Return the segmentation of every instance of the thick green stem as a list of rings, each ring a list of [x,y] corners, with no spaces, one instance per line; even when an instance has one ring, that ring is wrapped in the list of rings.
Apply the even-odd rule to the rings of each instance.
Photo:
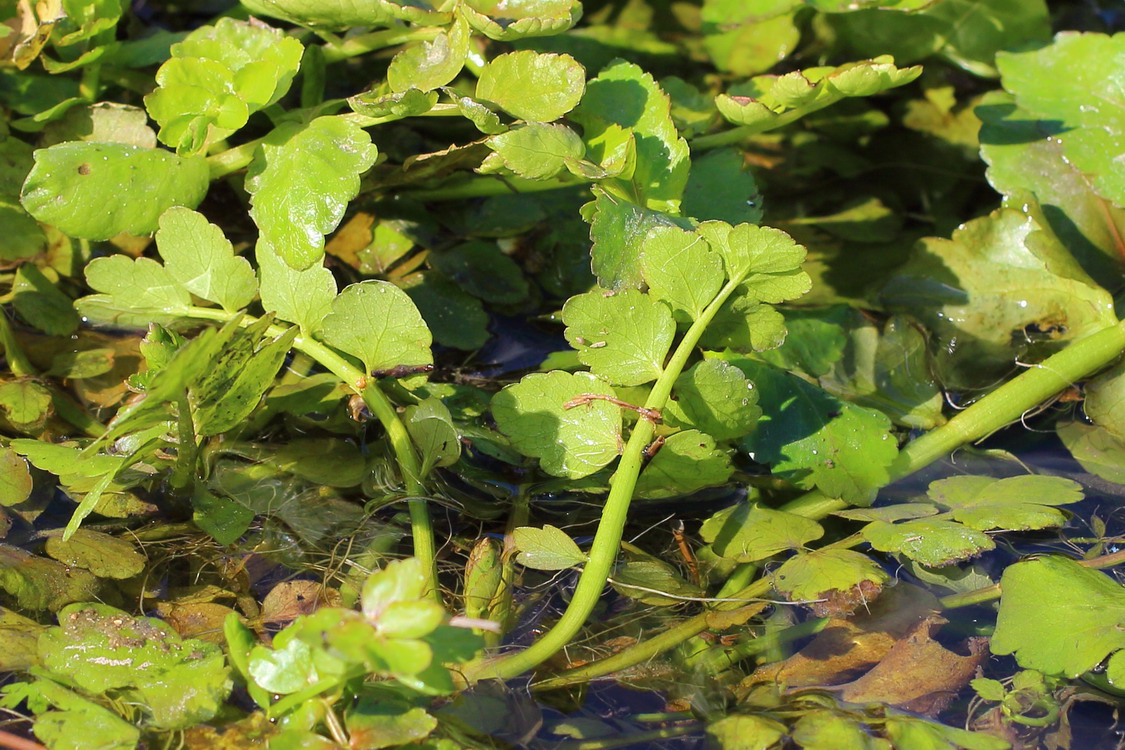
[[[569,604],[556,624],[526,649],[481,663],[467,672],[466,677],[471,681],[487,678],[510,678],[536,667],[562,649],[579,633],[598,602],[619,552],[620,543],[637,479],[643,466],[643,452],[652,440],[655,424],[647,419],[640,419],[636,424],[611,482],[611,486],[589,555]],[[720,307],[738,286],[738,281],[729,281],[684,335],[652,389],[643,407],[658,412],[664,408],[673,386],[695,349],[702,334]]]
[[[1091,375],[1108,365],[1125,350],[1125,321],[1076,342],[1021,374],[960,413],[948,422],[905,446],[889,470],[891,481],[900,479],[943,457],[962,445],[976,441],[1017,420],[1026,412],[1075,382]],[[669,630],[609,657],[536,684],[539,689],[561,687],[622,670],[651,659],[708,628],[708,612],[686,620]],[[786,504],[782,509],[810,518],[819,519],[848,505],[841,500],[830,498],[818,491],[812,491]],[[759,579],[729,598],[744,599],[764,596],[770,586],[767,579]],[[989,587],[978,592],[971,592],[952,606],[959,606],[986,601],[999,595],[999,587]],[[728,603],[720,603],[714,608],[720,610],[731,608]]]
[[[436,572],[436,546],[432,524],[424,498],[425,488],[422,482],[419,460],[408,432],[389,399],[362,371],[329,347],[308,336],[298,335],[293,342],[293,348],[315,360],[334,374],[363,399],[364,403],[384,428],[401,471],[406,491],[410,496],[409,507],[415,556],[421,560],[428,575],[428,582],[434,596],[440,597]],[[191,318],[223,322],[229,321],[234,315],[217,309],[192,307],[187,314]],[[267,329],[267,335],[276,337],[285,334],[286,328],[274,325]],[[246,327],[256,322],[256,318],[246,315],[241,318],[240,325]]]

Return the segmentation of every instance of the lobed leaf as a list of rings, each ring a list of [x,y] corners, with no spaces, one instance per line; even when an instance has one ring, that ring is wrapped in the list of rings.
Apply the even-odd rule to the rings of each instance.
[[[818,522],[795,514],[763,507],[753,503],[740,503],[714,514],[702,524],[700,531],[701,537],[712,545],[713,552],[720,557],[742,563],[763,560],[783,551],[797,549],[823,536],[824,530]]]
[[[261,232],[261,240],[266,242],[295,270],[307,269],[324,255],[324,235],[337,228],[349,203],[359,191],[359,175],[374,165],[377,150],[364,130],[342,117],[321,116],[304,125],[290,123],[277,128],[265,137],[247,172],[246,189],[251,195],[251,215]]]
[[[947,520],[933,519],[918,519],[894,524],[876,520],[863,528],[861,532],[865,539],[877,550],[897,553],[930,567],[937,567],[974,557],[982,552],[994,549],[996,545],[988,535],[962,524]]]
[[[505,388],[494,396],[491,409],[498,426],[511,439],[513,447],[523,454],[540,459],[542,468],[553,475],[574,479],[585,477],[611,463],[622,450],[622,418],[620,408],[604,400],[594,399],[584,404],[568,409],[564,406],[575,398],[591,395],[615,397],[613,389],[604,381],[586,372],[571,373],[555,371],[526,376],[518,383]]]
[[[724,281],[722,261],[719,255],[700,234],[675,227],[658,227],[650,230],[642,245],[642,254],[640,260],[642,274],[651,295],[668,303],[674,311],[692,320],[696,320],[718,293]]]
[[[321,329],[324,318],[328,315],[337,292],[336,282],[331,272],[321,264],[315,264],[303,270],[295,270],[264,241],[259,240],[255,250],[260,276],[259,282],[261,302],[266,312],[273,313],[282,319],[297,324],[305,335],[316,333]]]
[[[205,300],[218,304],[229,312],[247,307],[257,294],[257,282],[254,271],[247,260],[235,255],[232,246],[219,227],[209,223],[201,214],[186,208],[171,208],[160,219],[160,228],[156,235],[157,244],[168,274],[190,293]]]
[[[675,325],[671,313],[664,304],[633,289],[609,293],[596,289],[588,293],[571,297],[563,307],[562,318],[566,325],[565,338],[578,352],[579,359],[595,374],[614,384],[625,385],[640,385],[654,380],[660,376],[675,333]]]
[[[493,136],[486,141],[493,151],[478,170],[489,174],[505,167],[520,176],[529,179],[544,179],[552,177],[583,158],[585,154],[585,146],[578,134],[564,125],[531,122]]]
[[[849,590],[864,583],[871,583],[880,586],[891,579],[886,572],[870,557],[854,550],[838,549],[822,549],[795,555],[778,568],[773,578],[774,588],[794,601],[813,601],[822,599],[831,592]]]
[[[404,292],[390,282],[372,280],[347,286],[332,302],[331,311],[323,320],[321,336],[326,343],[354,356],[364,363],[368,375],[402,366],[432,365],[431,334],[414,304]]]

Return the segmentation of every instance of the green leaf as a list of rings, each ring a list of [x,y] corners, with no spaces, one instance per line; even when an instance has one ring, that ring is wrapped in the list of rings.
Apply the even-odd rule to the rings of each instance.
[[[0,506],[13,506],[22,503],[30,496],[33,486],[33,481],[26,460],[11,449],[7,447],[0,446]]]
[[[668,437],[637,479],[635,494],[639,497],[652,498],[671,497],[690,494],[706,488],[720,486],[728,481],[734,470],[727,452],[717,449],[713,438],[696,430],[686,430]]]
[[[395,604],[420,600],[426,595],[427,579],[421,563],[417,558],[408,558],[403,560],[392,561],[383,568],[372,573],[365,581],[362,596],[362,611],[367,618],[375,620]]]
[[[62,293],[36,265],[24,264],[17,269],[11,290],[13,296],[12,303],[23,319],[39,330],[49,335],[58,336],[69,335],[77,329],[79,321],[73,307],[71,298]],[[57,280],[57,276],[52,271],[48,271]]]
[[[734,225],[744,223],[757,224],[762,220],[761,198],[756,181],[750,171],[746,169],[743,157],[737,150],[723,148],[707,152],[692,161],[687,182],[684,189],[681,211],[685,215],[701,221],[718,220]]]
[[[1120,627],[1125,618],[1125,592],[1120,584],[1104,573],[1086,568],[1069,559],[1057,556],[1044,556],[1007,567],[1001,579],[1002,593],[996,627],[990,646],[993,653],[999,655],[1013,654],[1020,666],[1049,674],[1072,678],[1094,668],[1110,654],[1125,646],[1125,636]],[[1115,681],[1118,687],[1124,686],[1121,681]]]
[[[882,741],[871,736],[862,724],[850,717],[838,714],[830,710],[813,710],[802,714],[793,727],[792,738],[803,750],[886,750]]]
[[[473,241],[442,252],[431,252],[428,259],[431,264],[467,292],[486,301],[501,304],[515,304],[527,298],[529,289],[518,264],[502,252],[495,242],[483,241]]]
[[[0,415],[15,429],[26,434],[34,435],[43,429],[52,412],[52,396],[50,391],[42,385],[31,380],[22,379],[0,382]]]
[[[215,25],[200,27],[170,49],[171,56],[156,73],[157,89],[145,97],[147,111],[161,126],[159,137],[162,142],[182,152],[197,152],[208,143],[223,139],[246,124],[250,115],[276,102],[288,91],[299,67],[304,48],[299,41],[263,24],[222,18]]]
[[[613,571],[610,583],[622,594],[641,603],[664,607],[682,604],[685,599],[702,597],[706,594],[698,587],[685,581],[674,566],[655,557],[635,553],[631,553],[627,561],[617,566]]]
[[[488,63],[480,73],[475,92],[476,98],[493,104],[515,117],[530,121],[545,123],[554,121],[571,111],[583,96],[586,86],[585,69],[569,55],[542,54],[527,50],[498,55]]]
[[[1021,208],[1005,207],[960,226],[950,239],[926,238],[917,245],[911,259],[892,276],[878,297],[890,310],[908,312],[923,323],[933,336],[937,376],[950,389],[987,387],[1009,374],[1014,359],[1024,362],[1035,361],[1061,348],[1068,340],[1079,338],[1116,323],[1111,296],[1088,277],[1050,231],[1030,195],[1016,202]]]
[[[525,38],[560,34],[573,26],[580,18],[582,11],[581,3],[577,0],[467,0],[461,9],[474,28],[491,39],[499,41],[512,41]]]
[[[763,560],[783,551],[801,548],[809,542],[820,538],[824,533],[823,527],[815,521],[787,512],[766,508],[750,503],[740,503],[713,514],[701,527],[700,532],[702,538],[711,544],[715,554],[723,558],[742,563]]]
[[[788,335],[783,316],[771,306],[759,303],[748,293],[735,292],[719,309],[701,338],[701,342],[705,347],[713,349],[729,349],[738,353],[759,352],[779,347]]]
[[[989,165],[987,175],[990,183],[1001,194],[1012,195],[1024,190],[1031,190],[1041,205],[1052,230],[1092,277],[1104,286],[1110,287],[1119,273],[1119,238],[1125,235],[1125,207],[1110,205],[1095,189],[1091,176],[1072,163],[1063,149],[1068,140],[1059,123],[1037,117],[1017,106],[1013,97],[1004,92],[994,91],[986,94],[974,111],[980,121],[980,156]]]
[[[786,725],[765,716],[732,714],[707,725],[707,733],[721,750],[766,750],[780,741],[786,734]]]
[[[608,383],[588,373],[553,372],[532,374],[497,393],[492,402],[492,412],[499,428],[511,438],[513,446],[523,454],[540,459],[542,468],[553,475],[576,479],[590,475],[613,461],[622,449],[622,417],[620,408],[604,400],[596,400],[568,409],[564,406],[573,399],[591,394],[614,398],[615,393]]]
[[[703,14],[703,45],[717,68],[739,77],[764,72],[788,56],[800,41],[800,31],[794,20],[794,13],[780,14],[768,19],[753,19],[735,24],[729,14],[741,10],[744,3],[722,3],[710,2],[705,4]]]
[[[461,453],[460,435],[454,425],[448,408],[437,398],[426,398],[417,405],[407,406],[404,415],[404,421],[413,441],[420,451],[422,458],[421,474],[423,478],[428,475],[432,468],[439,466],[449,466],[456,463]]]
[[[364,698],[360,700],[345,716],[348,736],[353,746],[373,750],[413,744],[428,737],[438,725],[438,720],[419,707],[409,708],[391,703]]]
[[[546,525],[542,528],[518,527],[512,533],[514,546],[518,551],[517,562],[527,567],[539,570],[561,570],[585,563],[588,558],[566,533],[554,526]]]
[[[430,348],[432,340],[429,330],[411,299],[393,283],[381,281],[368,281],[347,286],[332,303],[331,312],[324,318],[321,334],[325,342],[361,360],[368,375],[400,366],[430,365],[434,362]]]
[[[200,157],[180,157],[166,151],[113,143],[68,142],[35,151],[35,164],[24,185],[21,198],[24,207],[39,221],[52,225],[71,237],[94,240],[109,239],[122,232],[143,236],[157,230],[159,217],[172,206],[196,207],[207,192],[210,180],[208,164]]]
[[[115,305],[128,309],[157,312],[173,315],[184,315],[191,305],[191,295],[165,268],[155,261],[142,257],[134,260],[122,255],[115,255],[109,257],[93,259],[86,267],[87,282],[91,288],[107,295]]]
[[[248,672],[256,685],[271,693],[286,695],[296,692],[316,682],[316,672],[314,668],[312,648],[299,638],[289,638],[284,644],[275,642],[275,646],[271,649],[261,645],[255,646],[251,651],[248,663]]]
[[[759,302],[778,303],[795,299],[811,289],[811,280],[800,267],[807,251],[784,232],[773,228],[744,224],[733,227],[723,222],[705,222],[699,226],[699,231],[722,258],[730,280],[742,280],[741,292]]]
[[[877,550],[897,553],[930,567],[937,567],[974,557],[982,552],[994,549],[996,545],[988,535],[959,523],[947,520],[922,519],[893,524],[877,521],[865,526],[861,532],[866,540]]]
[[[927,493],[934,502],[950,510],[954,519],[974,529],[985,531],[996,529],[1021,530],[1041,529],[1066,525],[1067,515],[1051,506],[1071,504],[1083,499],[1082,487],[1075,481],[1061,477],[1028,475],[997,479],[986,476],[960,475],[931,483]]]
[[[197,297],[218,304],[230,312],[247,307],[257,294],[257,280],[248,260],[235,255],[232,246],[219,227],[209,223],[201,214],[186,208],[171,208],[160,219],[160,229],[156,235],[156,240],[167,271],[182,287]]]
[[[531,122],[493,136],[486,141],[493,152],[480,167],[480,171],[487,173],[497,172],[502,168],[507,168],[519,176],[529,179],[544,179],[552,177],[565,169],[567,165],[585,157],[586,149],[581,137],[566,125]]]
[[[895,10],[866,10],[834,16],[831,20],[846,41],[861,54],[889,54],[905,62],[913,62],[932,55],[939,55],[978,75],[995,76],[993,64],[998,51],[1049,39],[1051,25],[1045,0],[943,0],[915,13],[905,13]]]
[[[460,15],[447,32],[440,33],[433,40],[422,42],[414,46],[405,48],[395,55],[387,70],[387,81],[392,92],[399,93],[414,89],[426,92],[442,87],[454,80],[461,71],[469,46],[470,33],[466,22]]]
[[[773,583],[776,590],[795,601],[813,601],[825,598],[826,594],[835,591],[846,591],[865,582],[873,583],[880,586],[890,580],[886,572],[870,557],[854,550],[838,549],[823,549],[796,555],[785,562],[774,574]]]
[[[921,74],[921,66],[902,69],[895,67],[895,58],[889,55],[881,55],[870,60],[849,63],[836,67],[822,67],[790,72],[781,76],[758,76],[716,97],[716,106],[724,118],[736,125],[747,135],[763,132],[787,125],[813,112],[850,97],[865,97],[910,83]]]
[[[86,569],[100,578],[125,579],[130,578],[142,572],[146,564],[146,558],[138,552],[133,544],[125,539],[86,529],[80,529],[68,540],[64,542],[60,536],[52,535],[47,538],[45,549],[47,555],[67,565]]]
[[[590,292],[570,298],[563,307],[562,318],[567,327],[565,333],[567,341],[579,352],[579,359],[596,374],[615,384],[626,385],[640,385],[654,380],[660,376],[675,333],[675,324],[666,305],[631,288],[613,294],[596,289]]]
[[[644,284],[640,263],[642,245],[653,228],[663,226],[689,225],[685,221],[661,212],[644,208],[608,193],[601,186],[595,186],[592,191],[596,199],[584,208],[584,214],[591,223],[590,237],[593,242],[591,250],[592,269],[603,287],[616,290],[627,287],[639,288]]]
[[[881,413],[841,401],[799,378],[761,363],[743,359],[728,359],[756,385],[763,414],[757,429],[741,443],[754,460],[772,465],[773,472],[804,489],[815,487],[831,497],[838,497],[858,505],[870,504],[875,492],[889,481],[888,467],[898,453],[889,419]]]
[[[1010,750],[1011,744],[1007,740],[980,732],[972,732],[909,716],[889,716],[885,723],[885,732],[896,748],[915,750],[953,750],[958,747],[967,750]]]
[[[312,483],[332,487],[353,487],[359,485],[367,476],[368,472],[365,459],[359,447],[352,441],[330,437],[294,438],[279,446],[262,445],[260,456],[265,460],[271,460],[280,470],[294,474]]]
[[[83,569],[69,567],[61,563],[31,554],[18,548],[0,544],[0,586],[15,602],[20,609],[37,611],[48,610],[54,611],[72,602],[88,600],[97,597],[99,589],[99,581],[94,575]]]
[[[763,412],[758,405],[758,394],[753,385],[738,368],[723,360],[709,359],[697,363],[679,376],[673,388],[674,400],[669,401],[663,412],[664,420],[672,425],[694,427],[720,441],[731,440],[745,436],[755,428]]]
[[[724,280],[722,259],[698,233],[685,231],[677,227],[656,227],[649,231],[642,245],[641,267],[643,276],[651,294],[669,304],[675,312],[685,314],[689,320],[696,320],[718,293]]]
[[[1089,177],[1095,190],[1117,206],[1125,208],[1125,167],[1116,156],[1125,150],[1125,113],[1120,101],[1119,71],[1125,58],[1125,36],[1070,32],[1058,34],[1052,43],[1034,51],[998,54],[996,62],[1000,70],[1004,87],[1013,94],[1022,107],[1043,119],[1064,126],[1065,132],[1059,136],[1065,158],[1074,168]]]
[[[192,497],[192,522],[203,531],[211,536],[221,545],[233,544],[248,530],[255,516],[254,511],[235,501],[207,492],[203,484],[197,484]]]
[[[813,378],[817,378],[829,372],[842,357],[848,340],[846,324],[851,320],[851,309],[843,306],[817,310],[792,310],[784,315],[787,334],[785,341],[779,348],[761,353],[760,358],[781,369],[803,372]]]
[[[670,113],[670,100],[653,77],[634,64],[618,60],[603,68],[595,79],[591,80],[581,104],[570,116],[582,126],[587,143],[596,140],[615,127],[630,129],[636,137],[636,167],[629,177],[614,178],[603,183],[606,190],[626,197],[639,206],[678,213],[690,166],[689,148],[676,129]]]
[[[374,164],[378,152],[366,131],[343,117],[321,116],[304,125],[290,123],[279,127],[266,136],[247,172],[246,189],[251,195],[251,215],[261,232],[261,240],[267,242],[294,270],[306,269],[323,257],[324,235],[337,228],[349,203],[359,191],[359,176]]]
[[[337,293],[336,281],[331,272],[321,264],[315,264],[303,270],[295,270],[266,243],[260,240],[255,250],[260,274],[260,293],[262,305],[266,312],[272,312],[279,318],[297,324],[304,335],[317,334],[330,310]]]
[[[357,113],[367,117],[384,118],[388,121],[417,116],[429,111],[437,104],[439,94],[435,91],[424,92],[412,87],[401,93],[387,93],[381,88],[375,91],[368,92],[348,98],[348,105]]]

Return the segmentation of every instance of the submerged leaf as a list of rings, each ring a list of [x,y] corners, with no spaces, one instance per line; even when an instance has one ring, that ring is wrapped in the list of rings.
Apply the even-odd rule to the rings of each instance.
[[[517,562],[527,567],[539,570],[561,570],[585,563],[587,557],[566,533],[554,526],[546,525],[542,528],[526,527],[516,528],[512,533],[514,546],[518,551]]]

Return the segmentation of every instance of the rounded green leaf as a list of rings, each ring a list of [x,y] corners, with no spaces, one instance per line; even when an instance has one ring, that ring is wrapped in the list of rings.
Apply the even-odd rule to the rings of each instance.
[[[738,368],[722,360],[708,359],[698,363],[678,377],[673,390],[675,397],[664,409],[664,417],[669,424],[695,427],[718,440],[730,440],[747,435],[754,429],[763,412],[758,405],[758,393],[754,386]]]
[[[66,542],[59,536],[49,536],[44,549],[49,556],[67,565],[84,568],[100,578],[124,579],[132,577],[143,571],[146,563],[145,557],[137,551],[134,545],[125,539],[86,529],[78,529]]]
[[[596,290],[570,298],[563,307],[562,317],[567,326],[565,333],[567,341],[578,350],[580,360],[596,374],[615,384],[624,385],[640,385],[656,379],[660,376],[675,333],[675,324],[668,306],[632,288],[615,293]]]
[[[493,415],[500,429],[510,437],[513,445],[520,453],[540,459],[542,468],[553,475],[575,479],[587,476],[607,465],[618,456],[623,446],[621,434],[621,408],[604,400],[594,399],[569,409],[564,407],[574,399],[588,395],[614,397],[614,391],[606,382],[586,372],[571,373],[554,371],[532,374],[497,393],[492,402]]]
[[[469,31],[465,21],[459,17],[448,31],[439,34],[431,41],[424,41],[414,46],[405,48],[394,56],[387,70],[387,81],[392,92],[400,93],[415,89],[425,92],[444,86],[454,80],[461,71],[469,46]]]
[[[406,294],[391,282],[367,281],[347,286],[333,302],[330,313],[324,318],[321,335],[325,342],[361,360],[369,374],[385,371],[401,366],[408,367],[433,364],[433,358],[430,348],[432,341],[430,332],[414,304]]]
[[[35,164],[24,185],[21,199],[26,209],[39,221],[53,225],[65,234],[82,239],[103,240],[124,232],[141,236],[156,231],[160,215],[173,206],[195,207],[203,198],[209,186],[209,169],[205,160],[199,157],[181,157],[166,151],[113,143],[68,142],[35,151]]]
[[[266,312],[275,313],[279,318],[297,324],[306,335],[317,332],[330,309],[337,292],[336,282],[330,270],[320,264],[315,264],[303,270],[295,270],[266,243],[260,240],[255,250],[259,267],[261,303]]]
[[[842,549],[824,549],[797,555],[787,561],[777,570],[773,580],[775,589],[795,601],[807,601],[821,599],[825,593],[835,591],[845,591],[865,582],[881,585],[889,580],[887,573],[871,558],[857,551]]]
[[[0,447],[0,506],[10,506],[19,504],[28,498],[33,487],[33,482],[28,465],[25,459],[7,447]]]
[[[692,320],[697,318],[718,293],[724,280],[723,268],[720,256],[712,250],[707,241],[697,233],[674,227],[655,227],[649,232],[642,245],[641,270],[651,294],[670,304],[675,311],[686,314]]]
[[[490,138],[486,142],[495,151],[485,161],[480,168],[482,172],[492,172],[504,166],[520,176],[530,179],[545,179],[553,176],[565,169],[568,162],[579,160],[585,155],[585,146],[578,134],[564,125],[531,122]]]
[[[542,54],[527,50],[500,55],[489,62],[481,72],[476,89],[476,98],[489,101],[515,117],[531,121],[550,122],[558,119],[574,108],[582,98],[586,82],[585,68],[570,56],[563,54]]]
[[[365,131],[342,116],[322,116],[305,125],[288,124],[277,128],[266,137],[248,170],[245,186],[251,197],[251,215],[260,230],[260,235],[293,269],[305,269],[323,257],[325,235],[337,227],[349,203],[359,191],[359,176],[373,165],[378,152]]]
[[[644,469],[638,479],[635,492],[638,497],[659,498],[690,494],[706,488],[720,486],[727,482],[734,470],[727,452],[716,448],[715,440],[710,436],[695,430],[686,430],[668,437],[659,450]]]
[[[936,567],[971,558],[981,553],[995,548],[995,544],[988,535],[964,525],[948,520],[920,519],[894,524],[876,520],[862,529],[862,535],[877,550],[902,554],[906,557],[927,566]]]
[[[711,544],[716,555],[739,562],[753,562],[765,559],[785,550],[798,549],[824,535],[824,530],[818,522],[795,514],[745,503],[741,503],[713,514],[702,526],[700,532],[703,539]]]
[[[110,257],[94,259],[86,268],[87,283],[95,290],[109,296],[115,304],[122,308],[140,311],[157,311],[169,314],[185,313],[191,304],[190,294],[166,269],[154,260],[142,257],[134,260],[122,255],[115,255]]]

